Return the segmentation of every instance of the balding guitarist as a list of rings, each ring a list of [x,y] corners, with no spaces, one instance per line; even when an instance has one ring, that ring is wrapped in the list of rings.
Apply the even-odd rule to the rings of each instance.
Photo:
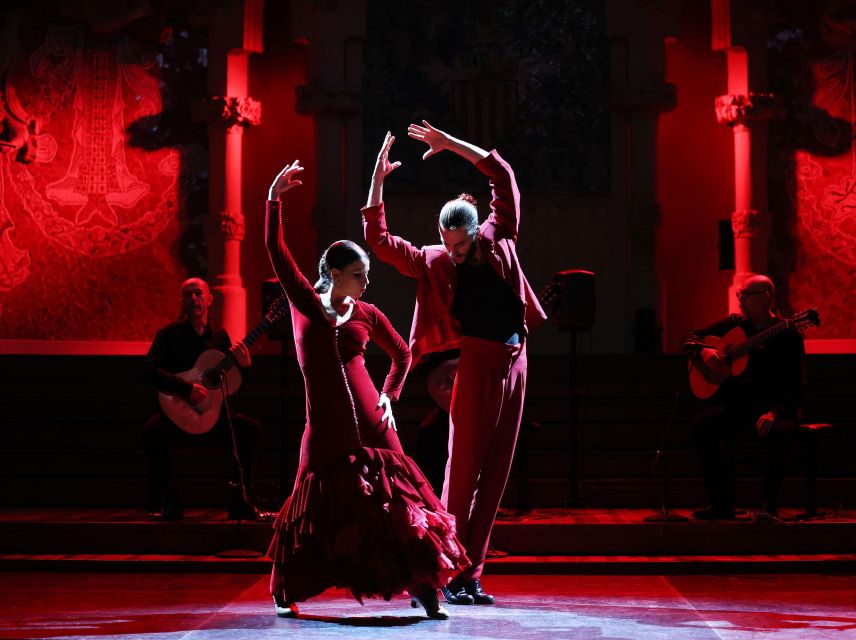
[[[689,356],[692,364],[691,377],[701,372],[713,385],[710,405],[694,418],[691,428],[711,506],[693,513],[696,520],[733,519],[735,515],[735,465],[732,440],[735,434],[755,429],[766,445],[767,453],[762,492],[762,509],[772,515],[777,515],[777,495],[788,461],[792,438],[800,419],[805,376],[804,361],[804,342],[801,333],[790,325],[780,326],[785,321],[774,312],[775,288],[769,277],[759,275],[748,278],[737,294],[742,314],[733,314],[706,327],[689,332],[681,348]],[[742,371],[731,369],[736,356],[721,346],[725,335],[740,335],[741,330],[750,346],[742,357],[749,356]],[[706,396],[694,388],[697,395]]]
[[[230,355],[244,376],[250,367],[250,355],[244,343],[240,342],[233,346],[225,330],[212,328],[207,317],[213,298],[207,283],[199,278],[189,278],[180,287],[181,315],[179,320],[159,330],[143,362],[144,378],[161,393],[188,407],[205,407],[217,400],[204,415],[212,415],[210,424],[194,429],[183,425],[181,420],[170,418],[162,402],[160,411],[149,420],[143,430],[148,476],[148,508],[150,520],[180,520],[183,516],[170,450],[180,442],[187,443],[210,440],[231,451],[234,445],[237,454],[236,485],[229,512],[229,518],[260,519],[259,511],[252,503],[252,467],[260,429],[259,422],[240,414],[233,415],[234,443],[225,412],[220,412],[221,396],[216,388],[208,389],[193,377],[183,373],[193,369],[200,357],[211,350]]]

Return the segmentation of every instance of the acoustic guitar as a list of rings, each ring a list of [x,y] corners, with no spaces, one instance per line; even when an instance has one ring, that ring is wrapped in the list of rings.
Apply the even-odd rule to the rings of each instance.
[[[214,349],[204,351],[198,358],[192,369],[176,374],[177,377],[187,382],[204,386],[208,392],[207,396],[200,404],[195,404],[182,396],[160,392],[159,397],[160,406],[169,419],[183,430],[191,434],[198,435],[208,432],[218,421],[222,409],[224,387],[230,396],[240,388],[242,381],[240,371],[231,352],[225,354]],[[288,300],[284,294],[271,304],[263,319],[242,341],[249,349],[260,336],[281,318],[288,309]]]
[[[721,337],[709,335],[703,337],[703,346],[716,349],[725,364],[721,372],[713,371],[704,364],[699,356],[691,356],[689,366],[689,381],[692,392],[699,399],[710,398],[727,378],[737,376],[744,372],[748,364],[749,352],[774,337],[792,329],[802,330],[809,327],[820,325],[820,318],[817,309],[811,308],[780,322],[748,339],[741,327],[735,327]]]

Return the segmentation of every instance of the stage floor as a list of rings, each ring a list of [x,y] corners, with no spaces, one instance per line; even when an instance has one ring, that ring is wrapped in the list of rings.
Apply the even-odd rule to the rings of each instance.
[[[483,582],[499,599],[494,607],[451,607],[451,621],[427,620],[402,595],[389,602],[369,601],[362,607],[342,591],[330,591],[302,605],[299,619],[278,619],[273,613],[265,577],[256,575],[39,573],[5,573],[0,584],[0,638],[127,639],[131,638],[213,640],[289,638],[407,638],[411,640],[434,637],[509,639],[622,639],[741,640],[751,638],[856,639],[856,575],[610,576],[489,576]]]

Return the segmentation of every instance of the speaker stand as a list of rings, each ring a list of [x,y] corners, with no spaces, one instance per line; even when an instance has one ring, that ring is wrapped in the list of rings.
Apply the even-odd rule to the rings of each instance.
[[[577,387],[578,375],[578,333],[574,328],[569,331],[570,341],[569,366],[569,430],[571,450],[570,463],[570,491],[568,506],[572,508],[577,508],[585,506],[582,499],[580,472],[580,448],[579,425],[579,391]]]

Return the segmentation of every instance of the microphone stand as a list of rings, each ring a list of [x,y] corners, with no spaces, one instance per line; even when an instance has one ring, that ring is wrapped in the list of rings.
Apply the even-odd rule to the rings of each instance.
[[[250,505],[248,493],[244,479],[244,469],[238,454],[235,430],[228,398],[228,386],[224,370],[219,370],[218,372],[231,440],[231,450],[237,465],[239,478],[237,483],[232,482],[228,484],[234,489],[240,487],[243,504]],[[236,520],[235,535],[236,548],[223,550],[215,553],[216,557],[234,559],[258,558],[265,555],[259,551],[240,547],[243,505],[238,507]]]
[[[678,407],[681,399],[685,394],[688,385],[690,373],[693,365],[691,363],[681,389],[676,395],[669,421],[661,436],[651,469],[651,474],[656,475],[658,464],[662,461],[662,480],[661,509],[659,513],[643,518],[644,522],[654,522],[663,523],[688,521],[687,517],[670,512],[669,491],[670,474],[669,469],[669,452],[667,448],[668,442],[674,423]]]

